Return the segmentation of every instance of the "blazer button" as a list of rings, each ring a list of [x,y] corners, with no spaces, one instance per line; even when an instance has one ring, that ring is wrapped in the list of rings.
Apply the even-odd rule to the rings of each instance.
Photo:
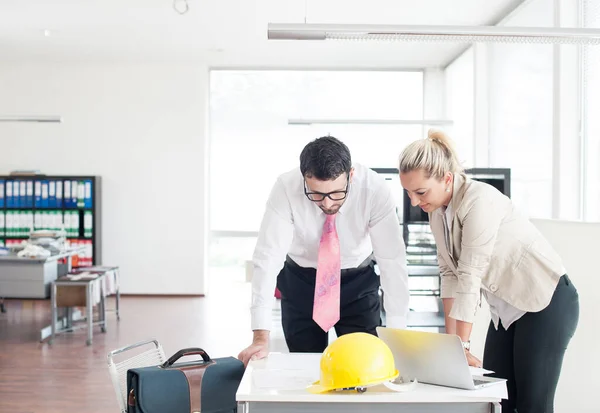
[[[492,292],[496,292],[498,289],[497,285],[493,284],[490,285],[490,289]]]

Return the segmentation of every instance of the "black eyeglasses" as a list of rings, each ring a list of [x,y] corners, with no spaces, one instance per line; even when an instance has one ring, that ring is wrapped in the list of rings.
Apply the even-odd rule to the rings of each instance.
[[[321,202],[327,197],[333,201],[339,201],[345,199],[347,195],[349,188],[349,176],[347,176],[347,180],[346,189],[341,191],[333,191],[328,193],[314,192],[307,192],[306,181],[304,181],[304,192],[307,197],[310,201],[317,202]]]

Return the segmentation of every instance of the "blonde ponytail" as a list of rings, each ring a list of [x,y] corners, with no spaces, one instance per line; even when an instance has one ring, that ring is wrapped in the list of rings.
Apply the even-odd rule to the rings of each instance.
[[[415,170],[422,169],[427,177],[433,177],[440,180],[444,177],[447,172],[451,172],[455,174],[463,172],[463,168],[458,160],[458,157],[451,140],[444,132],[436,130],[430,129],[427,138],[415,141],[408,145],[402,152],[399,159],[399,169],[400,173],[406,173]]]

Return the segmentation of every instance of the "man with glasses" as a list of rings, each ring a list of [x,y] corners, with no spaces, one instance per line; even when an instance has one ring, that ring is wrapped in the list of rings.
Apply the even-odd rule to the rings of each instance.
[[[327,136],[315,140],[306,145],[300,156],[300,169],[296,168],[280,176],[275,183],[268,199],[253,258],[254,269],[252,284],[251,325],[254,334],[253,343],[237,356],[246,364],[251,359],[263,358],[268,354],[269,332],[271,328],[273,293],[276,286],[281,293],[282,325],[289,352],[322,352],[328,344],[328,331],[334,327],[338,336],[354,332],[366,332],[376,335],[376,327],[381,324],[379,291],[380,279],[383,288],[387,327],[406,328],[409,294],[404,244],[392,194],[383,178],[365,166],[352,164],[350,152],[345,144],[333,137]],[[374,259],[380,269],[380,278],[374,271]]]

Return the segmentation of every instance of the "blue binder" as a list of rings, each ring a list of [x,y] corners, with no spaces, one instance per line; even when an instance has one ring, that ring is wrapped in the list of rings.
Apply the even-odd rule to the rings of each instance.
[[[48,208],[49,196],[49,183],[47,180],[43,180],[41,185],[42,189],[41,207],[44,208]]]
[[[0,180],[0,208],[4,208],[5,204],[5,180]]]
[[[63,182],[62,180],[58,180],[57,182],[56,180],[56,207],[58,208],[62,208],[63,206]]]
[[[6,200],[5,200],[7,208],[14,208],[13,184],[11,180],[7,180],[5,186],[6,196]]]
[[[34,181],[32,180],[27,180],[26,183],[26,207],[29,208],[33,208],[34,204]]]
[[[76,180],[72,180],[71,183],[71,207],[73,208],[77,208],[79,187],[79,182]]]
[[[20,182],[19,180],[20,195],[19,207],[26,208],[27,206],[27,185],[25,180],[21,180]]]
[[[48,207],[51,208],[56,208],[56,181],[52,180],[48,180]]]
[[[14,180],[13,182],[12,180],[13,192],[13,207],[18,208],[21,206],[20,201],[20,183],[18,180]]]
[[[71,181],[69,180],[65,180],[63,186],[64,191],[63,192],[63,203],[65,208],[71,208],[71,190],[72,192],[71,185]]]
[[[34,184],[34,204],[36,208],[41,208],[42,204],[42,182],[38,180],[36,180]]]
[[[84,200],[84,204],[85,208],[92,208],[92,192],[93,188],[92,187],[93,185],[92,180],[85,180],[85,184],[84,182],[85,187]]]

